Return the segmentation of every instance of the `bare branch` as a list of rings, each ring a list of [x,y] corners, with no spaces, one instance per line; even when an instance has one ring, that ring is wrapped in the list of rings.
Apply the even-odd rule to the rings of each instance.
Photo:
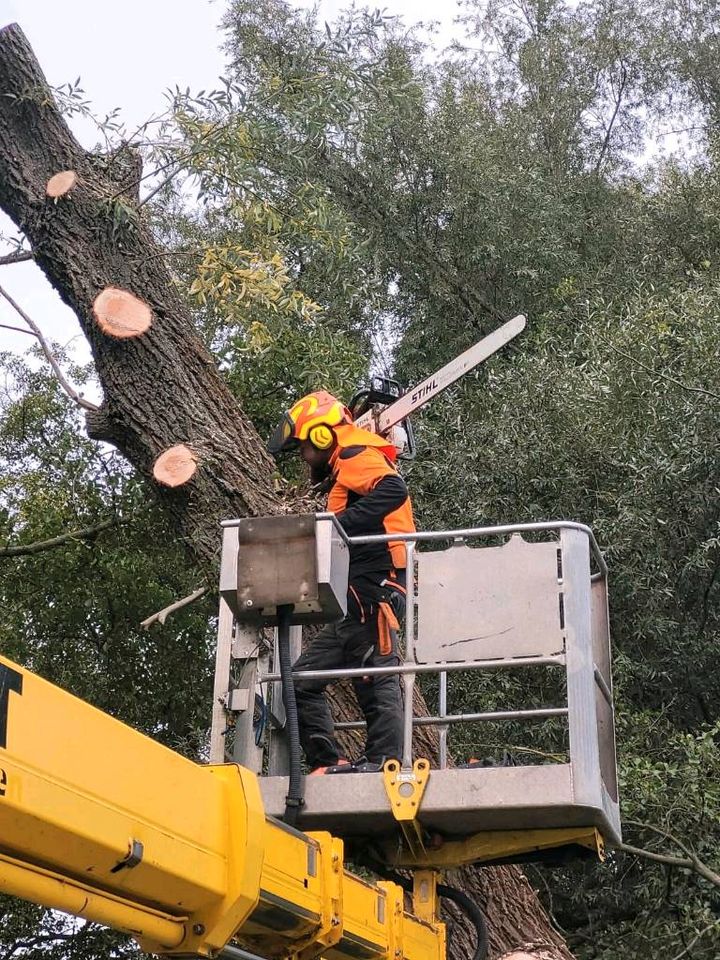
[[[662,853],[657,853],[623,843],[618,842],[610,845],[615,849],[622,852],[658,863],[692,871],[702,877],[715,886],[720,887],[720,875],[711,870],[695,854],[684,858]]]
[[[693,946],[707,933],[719,924],[720,924],[720,921],[716,920],[709,924],[694,937],[687,946],[671,960],[682,960],[682,958],[689,954]]]
[[[63,545],[72,541],[92,538],[100,532],[118,523],[117,519],[109,519],[91,527],[86,528],[60,535],[54,538],[29,544],[0,548],[0,558],[7,558],[37,554]]]
[[[45,356],[56,375],[62,387],[71,399],[80,407],[87,410],[95,411],[99,408],[89,401],[84,399],[70,384],[65,377],[40,329],[5,290],[0,285],[0,294],[22,318],[31,330],[22,332],[33,334],[38,340]]]
[[[29,330],[11,325],[4,324],[0,324],[0,328],[14,331],[26,334],[32,336],[36,336],[33,332]]]
[[[711,869],[697,856],[693,850],[668,831],[662,828],[649,824],[632,821],[627,821],[629,824],[647,829],[656,834],[669,840],[677,846],[685,853],[690,865],[689,868],[714,885],[720,887],[720,875]]]
[[[691,869],[692,865],[690,859],[680,858],[672,855],[657,853],[645,850],[623,842],[612,843],[613,849],[669,866],[676,866]]]
[[[627,81],[627,72],[625,66],[621,64],[621,81],[617,95],[614,110],[606,131],[606,134],[602,146],[594,168],[594,173],[598,174],[600,170],[602,163],[609,146],[614,125],[618,115]]]
[[[140,624],[146,631],[155,623],[164,624],[168,616],[180,609],[193,603],[207,593],[208,587],[201,587],[182,599],[177,601],[147,618]]]
[[[183,172],[184,168],[183,166],[179,166],[166,177],[141,200],[138,202],[137,207],[139,209],[151,200],[166,186],[181,173]]]
[[[686,391],[697,393],[710,397],[720,401],[720,395],[700,387],[686,384],[674,378],[655,370],[644,362],[629,354],[614,345],[604,336],[595,332],[595,335],[609,347],[614,352],[635,364],[650,373],[681,388]]]
[[[29,251],[18,251],[14,253],[0,256],[0,266],[13,264],[32,260],[34,257],[33,253]]]
[[[692,858],[695,854],[685,843],[681,841],[672,833],[666,829],[655,825],[644,822],[631,820],[625,821],[627,825],[636,827],[640,829],[647,830],[661,837],[670,841],[685,853],[688,858]]]

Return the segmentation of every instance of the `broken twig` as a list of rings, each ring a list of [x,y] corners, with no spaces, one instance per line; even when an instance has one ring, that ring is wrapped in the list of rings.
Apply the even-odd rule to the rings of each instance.
[[[147,618],[140,623],[142,627],[147,631],[156,622],[163,625],[168,617],[173,613],[193,603],[207,593],[207,587],[203,587],[196,590],[192,593],[157,612]]]

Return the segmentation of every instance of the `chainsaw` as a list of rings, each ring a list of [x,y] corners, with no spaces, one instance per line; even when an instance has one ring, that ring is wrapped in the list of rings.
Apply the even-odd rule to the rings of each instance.
[[[403,393],[397,381],[384,377],[372,376],[370,386],[362,389],[355,394],[349,405],[356,426],[370,430],[388,439],[398,449],[400,458],[411,459],[415,454],[415,441],[409,417],[420,409],[437,395],[498,351],[520,333],[526,326],[526,316],[518,315],[501,326],[412,388]]]

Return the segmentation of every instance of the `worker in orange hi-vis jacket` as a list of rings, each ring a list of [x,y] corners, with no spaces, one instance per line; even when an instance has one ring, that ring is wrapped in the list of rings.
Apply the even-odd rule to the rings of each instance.
[[[415,526],[408,490],[395,465],[397,449],[381,436],[353,425],[351,414],[339,400],[323,390],[301,398],[284,416],[268,445],[272,454],[298,449],[316,482],[329,476],[332,483],[327,504],[349,536],[414,532]],[[293,666],[295,671],[389,666],[399,664],[398,630],[405,611],[406,577],[406,550],[403,541],[350,546],[348,613],[342,621],[324,627]],[[327,681],[300,679],[295,683],[302,746],[312,773],[379,772],[386,760],[402,756],[402,701],[398,674],[353,679],[354,688],[367,723],[366,754],[352,763],[340,753],[325,692]]]

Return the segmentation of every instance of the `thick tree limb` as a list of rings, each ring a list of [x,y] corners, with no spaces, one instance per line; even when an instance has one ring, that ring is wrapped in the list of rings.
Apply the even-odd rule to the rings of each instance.
[[[163,625],[171,614],[191,604],[205,595],[208,591],[208,587],[203,587],[196,590],[192,593],[157,612],[142,621],[140,625],[147,631],[155,622]]]
[[[44,541],[39,541],[29,544],[0,548],[0,558],[9,558],[36,554],[62,546],[72,541],[91,539],[104,530],[119,523],[114,518],[100,522],[96,525],[67,533]]]

